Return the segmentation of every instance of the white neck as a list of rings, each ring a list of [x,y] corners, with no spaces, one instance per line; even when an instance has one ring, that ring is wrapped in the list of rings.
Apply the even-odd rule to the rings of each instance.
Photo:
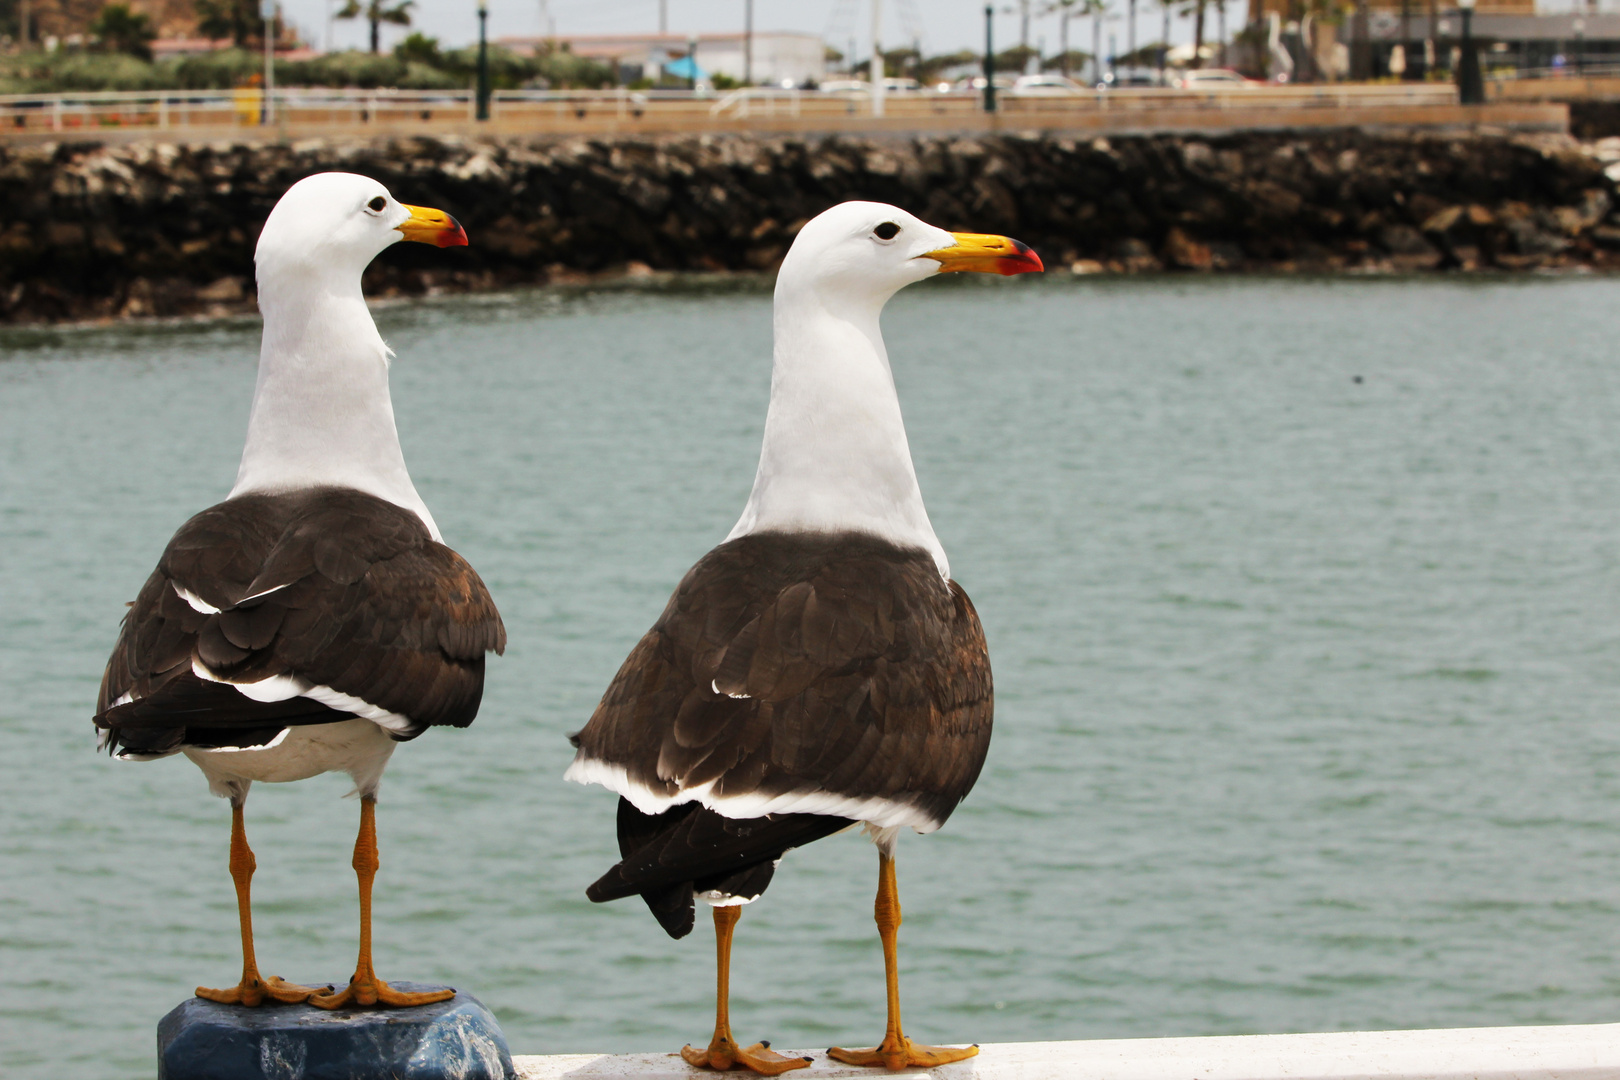
[[[372,320],[359,287],[359,275],[343,273],[267,275],[261,271],[260,300],[264,323],[260,362],[245,447],[232,497],[246,493],[277,493],[324,485],[359,489],[418,514],[436,541],[441,535],[406,471],[392,409],[388,378],[389,353]]]
[[[918,485],[878,319],[884,298],[857,305],[840,296],[835,316],[811,288],[786,292],[779,287],[774,318],[775,351],[770,401],[755,484],[746,507],[728,539],[758,532],[862,532],[930,552],[944,577],[949,575],[948,561],[930,523]]]

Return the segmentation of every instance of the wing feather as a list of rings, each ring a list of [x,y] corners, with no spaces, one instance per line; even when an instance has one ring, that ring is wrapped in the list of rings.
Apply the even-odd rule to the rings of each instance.
[[[432,538],[416,515],[385,501],[353,490],[328,488],[287,494],[242,496],[203,511],[180,528],[126,616],[103,680],[95,720],[115,751],[138,729],[142,745],[186,745],[193,734],[219,740],[221,731],[264,727],[271,722],[329,722],[350,716],[301,697],[298,705],[253,702],[238,692],[190,674],[195,661],[217,678],[244,683],[280,675],[335,691],[408,718],[417,730],[440,724],[466,726],[476,715],[482,692],[485,653],[504,650],[505,630],[487,589],[467,561]],[[199,612],[179,595],[181,588],[219,611]]]
[[[710,807],[729,796],[822,793],[849,799],[876,797],[915,805],[933,827],[943,822],[977,780],[991,736],[993,693],[987,649],[977,615],[961,586],[942,580],[927,552],[901,548],[869,536],[759,534],[733,540],[712,551],[685,576],[657,622],[632,651],[585,728],[574,737],[581,759],[623,768],[627,783],[658,805],[699,796]],[[707,794],[684,795],[712,783]]]

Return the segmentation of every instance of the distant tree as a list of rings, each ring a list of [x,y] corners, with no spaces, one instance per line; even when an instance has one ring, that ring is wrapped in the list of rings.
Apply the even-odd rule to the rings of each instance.
[[[921,55],[916,49],[907,47],[883,51],[885,77],[902,77],[909,76],[916,77],[920,69]]]
[[[959,68],[978,68],[982,62],[980,55],[969,48],[953,53],[924,57],[917,68],[916,77],[926,85],[940,81],[948,70]]]
[[[237,47],[245,47],[251,42],[263,38],[263,24],[256,0],[194,0],[194,7],[198,17],[198,33],[212,39],[230,39]]]
[[[1205,19],[1208,0],[1186,0],[1183,10],[1183,15],[1191,15],[1194,19],[1194,31],[1193,54],[1188,66],[1194,69],[1202,68],[1203,62],[1202,54],[1205,29]]]
[[[108,51],[127,54],[149,61],[153,58],[150,43],[157,35],[151,19],[147,14],[134,12],[126,3],[108,3],[89,25],[89,33],[99,40],[100,47]]]
[[[382,23],[404,26],[411,25],[410,9],[415,6],[415,0],[400,0],[392,5],[383,0],[348,0],[336,14],[336,18],[344,19],[363,18],[369,23],[369,50],[373,55],[379,52],[380,27]]]
[[[1161,51],[1167,47],[1163,42],[1148,42],[1138,47],[1135,51],[1123,54],[1115,58],[1115,62],[1119,65],[1127,67],[1152,67],[1156,65]]]
[[[1030,58],[1039,56],[1036,47],[1025,45],[1012,46],[996,54],[996,71],[1014,74],[1022,74]]]
[[[419,32],[413,32],[394,47],[394,55],[402,61],[422,63],[434,67],[441,67],[444,62],[439,40]]]
[[[1056,70],[1066,75],[1077,71],[1083,72],[1085,65],[1091,61],[1092,54],[1081,49],[1071,48],[1066,52],[1045,58],[1044,65],[1046,71]],[[1123,58],[1119,58],[1119,62],[1123,62]]]

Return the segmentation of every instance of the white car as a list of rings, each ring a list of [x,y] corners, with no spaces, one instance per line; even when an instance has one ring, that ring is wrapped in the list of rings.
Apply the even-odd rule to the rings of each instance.
[[[819,87],[819,92],[830,95],[853,96],[867,96],[870,92],[869,84],[866,80],[848,79],[839,79],[823,81]]]
[[[1090,92],[1085,86],[1060,74],[1051,73],[1025,75],[1017,78],[1010,91],[1013,96],[1026,97],[1069,97],[1086,95]]]
[[[981,75],[959,80],[954,86],[954,90],[958,92],[970,91],[981,92],[985,89],[986,79]],[[1011,77],[998,74],[994,79],[995,89],[999,92],[1010,92],[1016,81]]]
[[[1221,68],[1187,70],[1172,78],[1171,85],[1182,89],[1252,89],[1260,84],[1246,78],[1234,70]]]
[[[858,79],[840,79],[823,82],[819,88],[822,93],[845,96],[870,96],[870,81]],[[884,92],[889,95],[915,93],[921,90],[919,83],[913,78],[887,77],[883,81]]]

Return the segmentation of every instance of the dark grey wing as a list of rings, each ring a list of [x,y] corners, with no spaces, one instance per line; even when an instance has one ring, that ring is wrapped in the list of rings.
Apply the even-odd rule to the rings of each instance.
[[[504,628],[486,588],[465,560],[433,539],[415,514],[373,496],[341,488],[287,494],[242,496],[204,511],[179,530],[128,614],[103,680],[95,720],[111,750],[138,757],[170,753],[184,745],[260,745],[289,724],[330,722],[361,714],[385,724],[400,738],[412,737],[429,725],[469,725],[481,700],[485,652],[504,649]],[[228,685],[276,678],[294,681],[325,699],[301,695],[270,702],[255,701]]]
[[[865,536],[761,534],[735,539],[713,550],[686,575],[657,623],[630,654],[585,728],[575,737],[577,777],[621,769],[631,798],[647,810],[709,784],[703,802],[738,799],[734,806],[872,820],[882,808],[897,821],[927,829],[941,825],[975,783],[987,751],[994,708],[988,652],[977,614],[960,586],[942,580],[929,554]]]

